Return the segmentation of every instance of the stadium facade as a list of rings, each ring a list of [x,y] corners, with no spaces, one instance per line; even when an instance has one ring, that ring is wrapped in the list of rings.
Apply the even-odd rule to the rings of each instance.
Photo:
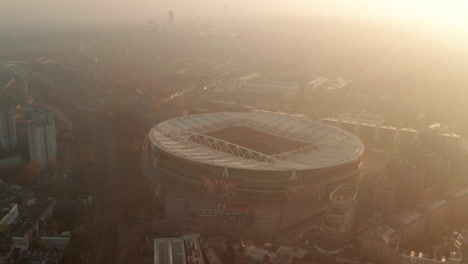
[[[360,139],[348,132],[320,122],[287,116],[264,113],[239,113],[221,112],[180,117],[163,122],[153,127],[149,133],[151,144],[152,163],[156,170],[176,182],[208,192],[230,196],[237,196],[256,199],[301,199],[324,194],[343,183],[358,181],[361,173],[360,167],[364,146]]]

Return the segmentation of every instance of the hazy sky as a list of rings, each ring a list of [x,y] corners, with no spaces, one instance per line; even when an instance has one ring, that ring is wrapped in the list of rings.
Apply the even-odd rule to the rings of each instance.
[[[419,23],[427,23],[443,26],[447,28],[468,29],[468,0],[0,0],[0,21],[12,23],[37,23],[43,21],[94,21],[113,22],[130,21],[137,22],[152,19],[156,21],[165,21],[168,10],[174,10],[177,19],[181,19],[198,17],[203,18],[271,17],[276,16],[299,17],[319,15],[328,16],[338,16],[372,18],[382,18],[400,20],[415,20]]]

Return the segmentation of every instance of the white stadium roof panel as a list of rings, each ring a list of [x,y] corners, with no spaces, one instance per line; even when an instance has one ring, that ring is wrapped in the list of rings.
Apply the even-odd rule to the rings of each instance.
[[[149,136],[152,144],[173,155],[198,162],[218,166],[246,169],[269,170],[303,170],[316,169],[334,166],[358,160],[363,152],[364,146],[361,140],[352,134],[339,128],[315,121],[282,115],[257,112],[253,113],[237,113],[224,112],[218,113],[194,115],[168,120],[157,125],[150,131]],[[268,134],[317,146],[319,147],[306,153],[298,153],[294,155],[288,155],[286,159],[280,159],[228,142],[204,135],[206,133],[217,131],[232,126],[244,126]]]

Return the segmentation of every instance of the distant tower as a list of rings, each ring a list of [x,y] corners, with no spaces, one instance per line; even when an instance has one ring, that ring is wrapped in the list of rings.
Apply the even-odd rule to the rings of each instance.
[[[0,148],[9,151],[15,149],[17,145],[16,129],[14,115],[14,108],[10,106],[0,105]]]
[[[174,13],[171,9],[171,11],[169,11],[168,18],[169,25],[173,26],[175,24],[175,20]]]

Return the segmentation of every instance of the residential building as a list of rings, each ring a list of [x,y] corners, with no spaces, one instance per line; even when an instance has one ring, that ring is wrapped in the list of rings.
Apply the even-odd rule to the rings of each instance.
[[[453,223],[464,223],[468,217],[468,188],[464,187],[456,186],[451,186],[443,195],[444,199],[446,199],[450,204],[450,218]]]
[[[31,109],[31,121],[35,122],[39,122],[46,121],[50,123],[55,125],[55,116],[54,112],[44,108],[34,107],[32,108]]]
[[[381,221],[363,233],[360,239],[361,240],[360,255],[363,261],[369,261],[387,264],[428,264],[451,263],[458,264],[461,259],[459,252],[463,251],[465,239],[461,233],[453,232],[452,236],[441,244],[446,248],[442,252],[446,253],[445,262],[439,253],[437,256],[418,253],[411,254],[407,249],[416,245],[419,239],[432,233],[439,235],[442,228],[451,223],[465,223],[468,216],[465,209],[468,208],[468,190],[462,187],[452,186],[449,190],[444,193],[442,198],[437,197],[427,201],[418,205],[417,210],[406,210],[398,212]],[[448,252],[452,252],[449,259]]]
[[[386,166],[383,173],[392,181],[396,182],[396,187],[397,209],[403,209],[414,208],[418,204],[423,202],[424,197],[426,174],[423,170],[416,168],[405,159],[397,157],[391,157],[386,160]]]
[[[12,203],[14,204],[11,204],[7,207],[2,208],[0,211],[0,227],[7,226],[8,226],[14,222],[18,217],[19,215],[18,210],[18,206],[16,203]]]
[[[367,213],[367,214],[380,213],[384,215],[387,215],[394,212],[396,208],[396,182],[390,180],[382,173],[366,173],[363,178],[359,190],[359,204],[360,211]]]
[[[44,108],[33,107],[31,110],[31,121],[40,123],[45,121],[53,126],[53,130],[52,131],[54,135],[54,138],[56,138],[55,118],[55,116],[54,112]]]
[[[358,185],[346,183],[341,185],[330,194],[330,200],[325,212],[325,218],[320,227],[320,243],[316,246],[323,250],[331,252],[331,251],[342,250],[348,243],[352,237],[352,234],[354,230],[355,214],[355,208],[357,203]]]
[[[24,263],[33,264],[45,264],[43,263],[52,264],[58,264],[62,263],[62,259],[64,254],[64,251],[59,249],[48,249],[44,250],[29,250],[22,252],[21,258],[26,262]]]
[[[460,253],[454,252],[450,252],[450,256],[439,256],[431,254],[425,254],[421,252],[417,253],[414,251],[412,251],[408,254],[403,254],[401,260],[401,264],[461,264],[462,260],[462,254]]]
[[[21,214],[16,222],[15,227],[12,233],[13,247],[25,250],[29,250],[29,245],[33,235],[33,232],[38,232],[40,222],[48,220],[53,214],[56,203],[56,199],[47,199],[36,203],[27,207]]]
[[[426,219],[425,228],[425,234],[436,234],[442,230],[442,228],[449,224],[450,218],[450,204],[445,200],[437,197],[423,203],[418,206],[417,210],[424,215]]]
[[[10,167],[18,166],[22,164],[22,162],[21,155],[17,154],[19,155],[10,156],[5,158],[1,158],[0,161],[0,169],[4,169]]]
[[[408,245],[423,234],[424,230],[424,218],[417,211],[406,210],[395,214],[367,231],[361,236],[361,242],[360,255],[363,260],[367,260],[389,264],[397,264],[401,263],[401,258],[402,252],[398,250]]]
[[[16,197],[19,200],[29,199],[34,197],[34,191],[25,189],[23,187],[5,182],[0,180],[0,192],[12,195]]]
[[[48,170],[48,162],[56,158],[56,140],[55,127],[54,123],[50,123],[46,121],[33,122],[35,121],[29,123],[27,127],[28,131],[30,158],[31,160],[35,160],[39,162],[41,170]]]
[[[55,232],[41,231],[43,232],[39,232],[38,237],[40,240],[44,241],[46,249],[56,249],[65,250],[68,246],[70,242],[70,238],[71,234],[70,232],[63,232],[59,234]]]
[[[16,127],[15,123],[14,112],[14,108],[10,106],[0,105],[0,148],[4,150],[9,151],[16,149],[17,145]]]

